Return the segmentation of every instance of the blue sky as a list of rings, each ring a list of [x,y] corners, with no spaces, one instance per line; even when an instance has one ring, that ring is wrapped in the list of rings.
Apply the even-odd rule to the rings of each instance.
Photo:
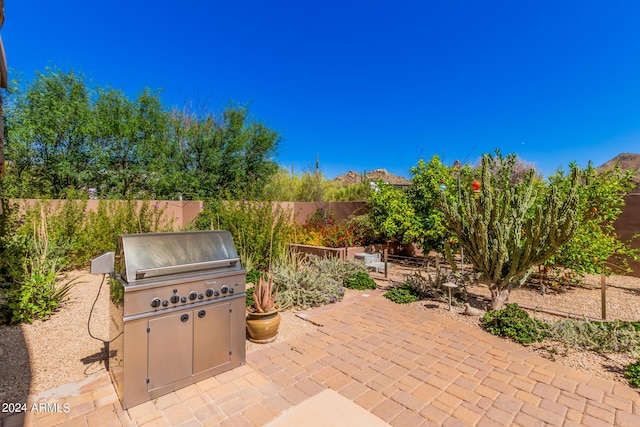
[[[381,168],[408,177],[410,167],[438,153],[448,165],[457,159],[474,163],[481,154],[499,148],[504,153],[514,152],[547,175],[573,161],[584,167],[590,159],[597,166],[623,152],[640,153],[640,1],[567,1],[341,1],[303,2],[295,1],[137,0],[101,2],[73,0],[6,0],[3,37],[9,67],[29,80],[49,65],[81,72],[97,85],[122,88],[131,98],[145,87],[161,89],[164,105],[221,111],[232,101],[249,105],[252,116],[283,134],[276,160],[288,168],[293,164],[297,172],[314,167],[317,152],[322,170],[329,178],[353,169],[360,172]]]

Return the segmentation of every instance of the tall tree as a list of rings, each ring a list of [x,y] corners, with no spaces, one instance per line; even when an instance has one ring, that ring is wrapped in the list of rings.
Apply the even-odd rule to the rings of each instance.
[[[80,186],[85,184],[89,178],[88,168],[89,154],[87,140],[89,133],[90,102],[89,93],[83,76],[72,71],[67,73],[49,67],[45,73],[37,73],[34,81],[29,84],[25,92],[18,93],[8,121],[7,141],[9,158],[13,161],[19,174],[34,181],[33,189],[38,189],[34,195],[53,197],[61,196],[67,186]]]
[[[483,155],[481,168],[482,188],[477,198],[464,191],[460,201],[453,201],[444,194],[439,198],[447,230],[455,235],[477,274],[478,281],[488,286],[491,293],[491,305],[493,310],[502,308],[511,290],[522,285],[536,266],[542,264],[573,237],[578,227],[577,214],[577,170],[573,170],[567,192],[562,192],[556,184],[541,186],[532,168],[517,179],[513,180],[515,156],[511,155],[505,159],[498,152],[498,156]]]
[[[267,182],[278,170],[278,166],[273,160],[281,135],[258,122],[250,121],[246,107],[228,107],[218,118],[209,113],[199,115],[192,111],[174,111],[172,118],[171,136],[176,141],[173,145],[182,171],[174,171],[183,185],[181,192],[190,193],[195,197],[209,198],[218,196],[227,192],[233,197],[248,195],[255,197],[261,195]]]
[[[412,182],[408,190],[409,199],[414,207],[416,217],[420,224],[414,238],[420,247],[427,250],[433,249],[439,252],[443,252],[445,239],[450,235],[444,224],[444,215],[437,205],[442,193],[453,202],[458,196],[458,191],[452,191],[455,186],[455,181],[448,167],[443,165],[439,156],[434,155],[427,164],[421,158],[416,166],[411,168]],[[451,191],[445,192],[446,188]]]
[[[154,193],[166,160],[164,149],[168,126],[168,118],[157,95],[146,89],[141,92],[134,101],[130,101],[121,90],[99,88],[97,99],[93,108],[93,151],[94,171],[93,182],[100,187],[100,191],[121,197],[127,197],[142,191]]]

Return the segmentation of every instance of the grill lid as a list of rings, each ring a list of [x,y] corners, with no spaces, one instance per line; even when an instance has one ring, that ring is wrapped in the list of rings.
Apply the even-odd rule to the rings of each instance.
[[[117,271],[125,281],[129,283],[139,280],[212,269],[221,269],[239,266],[239,259],[230,232],[217,230],[211,231],[161,233],[127,234],[118,236]]]

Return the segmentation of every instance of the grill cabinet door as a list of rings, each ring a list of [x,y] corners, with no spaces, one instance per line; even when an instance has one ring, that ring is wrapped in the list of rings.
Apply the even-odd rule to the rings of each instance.
[[[191,376],[192,372],[193,352],[193,310],[169,315],[149,320],[148,345],[148,391]]]
[[[227,302],[213,305],[200,309],[194,311],[194,363],[193,372],[196,374],[220,365],[230,362],[230,330],[231,304]]]

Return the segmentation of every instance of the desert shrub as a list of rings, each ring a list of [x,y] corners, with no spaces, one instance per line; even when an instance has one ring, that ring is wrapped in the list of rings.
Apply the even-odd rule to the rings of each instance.
[[[206,203],[204,208],[193,223],[194,228],[202,230],[209,229],[223,229],[231,232],[238,253],[241,258],[251,257],[254,268],[261,270],[269,270],[271,261],[279,258],[286,252],[287,244],[292,241],[293,233],[293,217],[291,211],[267,201],[248,200],[244,199],[237,201],[227,201],[215,200]]]
[[[317,270],[322,271],[340,283],[343,284],[348,277],[358,273],[367,273],[366,267],[362,263],[351,260],[345,260],[343,261],[337,258],[313,256],[308,256],[306,261],[311,267]]]
[[[385,297],[394,302],[398,304],[406,304],[415,302],[419,301],[423,298],[416,290],[412,288],[408,285],[403,283],[399,286],[391,289],[384,294],[384,298]]]
[[[563,343],[567,347],[578,348],[602,353],[621,352],[636,355],[640,352],[640,322],[633,322],[617,320],[610,322],[606,322],[583,320],[564,320],[553,325],[550,332],[552,338]]]
[[[376,289],[376,284],[374,280],[370,277],[368,273],[364,272],[357,272],[347,277],[344,281],[344,285],[346,288],[360,290],[371,290]]]
[[[300,254],[289,253],[276,261],[271,271],[274,283],[278,291],[277,301],[281,308],[306,308],[315,307],[339,301],[344,297],[344,289],[342,283],[344,279],[343,269],[337,266],[339,260],[330,262],[320,261],[318,257],[311,256],[304,259]]]
[[[45,320],[54,312],[67,297],[69,292],[75,284],[75,279],[63,282],[59,275],[60,271],[61,258],[52,252],[48,237],[46,217],[42,209],[39,223],[32,224],[33,233],[31,236],[18,234],[13,236],[13,248],[19,247],[19,251],[13,252],[18,254],[14,259],[21,263],[10,270],[9,281],[5,284],[4,297],[5,304],[2,308],[1,318],[10,323],[31,323],[36,319]]]
[[[486,313],[482,320],[483,327],[491,334],[512,339],[522,344],[538,342],[549,336],[549,326],[545,323],[539,320],[531,318],[527,312],[514,303],[507,303],[506,308],[499,310],[493,310]]]
[[[451,277],[439,266],[434,273],[418,271],[406,277],[405,283],[418,294],[425,298],[441,301],[448,301],[448,289],[441,285],[447,282],[452,281]],[[452,300],[452,304],[460,305],[467,301],[467,291],[465,286],[461,284],[459,287],[451,290]]]
[[[638,361],[632,364],[628,365],[625,371],[625,376],[629,381],[630,385],[636,387],[640,387],[640,359]]]

